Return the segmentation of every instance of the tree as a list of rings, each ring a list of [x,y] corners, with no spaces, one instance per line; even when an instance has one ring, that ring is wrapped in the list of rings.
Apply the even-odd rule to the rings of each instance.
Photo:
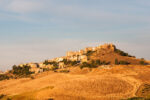
[[[23,67],[19,66],[14,65],[13,68],[13,74],[20,76],[26,76],[32,74],[34,72],[30,72],[30,69],[31,67],[27,65],[25,65],[21,66]]]
[[[101,65],[101,61],[100,60],[96,60],[96,65]]]
[[[144,58],[141,58],[140,64],[143,65],[147,65],[147,63],[146,63]]]
[[[118,65],[119,63],[117,57],[115,60],[115,64]]]

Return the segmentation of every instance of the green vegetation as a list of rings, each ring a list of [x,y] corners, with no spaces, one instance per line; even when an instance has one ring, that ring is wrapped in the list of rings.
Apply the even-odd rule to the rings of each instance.
[[[142,65],[147,65],[147,63],[146,63],[144,58],[141,58],[141,61],[139,63]]]
[[[150,93],[150,85],[148,84],[144,84],[144,88],[142,90],[142,94],[148,93],[149,95]]]
[[[92,61],[88,63],[89,62],[83,62],[80,66],[81,69],[85,67],[92,68],[96,68],[101,65],[109,65],[110,63],[111,62],[102,61],[102,62],[99,60],[92,60]]]
[[[126,61],[120,61],[119,64],[122,65],[129,65],[130,63]]]
[[[80,66],[81,69],[85,67],[92,68],[96,68],[98,66],[95,66],[95,65],[91,63],[83,62]]]
[[[78,64],[80,62],[78,61],[73,61],[65,59],[61,62],[64,62],[65,65],[69,65],[74,66]]]
[[[122,61],[118,61],[118,59],[115,59],[115,64],[118,65],[129,65],[130,63],[126,61],[120,60]]]
[[[61,73],[69,73],[71,71],[67,70],[60,70]]]
[[[51,71],[50,70],[49,68],[43,68],[43,72],[47,71]]]
[[[48,100],[55,100],[53,98],[49,98]]]
[[[2,94],[0,94],[0,99],[4,98],[6,95]]]
[[[134,57],[135,59],[135,56],[132,56],[127,53],[124,52],[124,51],[117,49],[115,49],[115,52],[122,56]]]
[[[8,78],[10,77],[5,74],[0,74],[0,81],[10,79]]]
[[[21,66],[23,67],[14,65],[13,68],[12,74],[13,73],[15,75],[23,77],[26,76],[30,76],[30,75],[34,73],[32,72],[30,72],[30,66],[26,65]]]
[[[138,97],[131,97],[133,98],[123,99],[120,100],[150,100],[150,98]]]
[[[56,67],[58,66],[58,63],[54,61],[51,61],[45,60],[43,64],[48,65],[52,65]]]
[[[131,98],[126,99],[128,100],[147,100],[145,98],[139,97],[133,97]]]
[[[115,64],[118,65],[119,65],[119,63],[118,59],[115,59]]]
[[[84,55],[88,56],[92,55],[95,51],[92,51],[91,50],[87,51],[88,52]]]
[[[60,67],[57,66],[53,66],[51,70],[55,71],[56,70]]]

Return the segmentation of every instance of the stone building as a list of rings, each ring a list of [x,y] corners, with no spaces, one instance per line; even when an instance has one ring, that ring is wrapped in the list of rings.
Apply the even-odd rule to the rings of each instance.
[[[83,55],[79,56],[79,61],[83,62],[87,62],[88,61],[88,57],[86,55]]]
[[[65,68],[65,66],[64,62],[59,62],[59,69],[64,68]]]
[[[98,46],[97,48],[100,49],[108,49],[112,51],[115,51],[116,48],[115,45],[114,46],[111,42],[110,44],[106,44]]]
[[[32,67],[30,70],[30,71],[35,73],[35,74],[43,72],[43,69],[42,68]]]

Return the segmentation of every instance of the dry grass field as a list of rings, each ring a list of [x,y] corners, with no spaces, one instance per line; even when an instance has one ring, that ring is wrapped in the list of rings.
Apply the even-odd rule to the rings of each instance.
[[[143,88],[143,84],[150,84],[150,66],[130,65],[123,65],[125,66],[120,65],[116,66],[109,65],[107,66],[100,66],[97,68],[93,69],[89,69],[87,68],[81,69],[78,67],[72,67],[67,69],[71,71],[69,73],[49,72],[45,72],[34,76],[34,79],[30,78],[15,79],[0,81],[0,94],[2,94],[7,95],[1,100],[8,100],[9,97],[10,99],[11,100],[118,100],[126,98],[133,97],[137,95],[141,95],[140,88],[142,88],[141,91]],[[144,90],[148,92],[150,91],[148,90]]]

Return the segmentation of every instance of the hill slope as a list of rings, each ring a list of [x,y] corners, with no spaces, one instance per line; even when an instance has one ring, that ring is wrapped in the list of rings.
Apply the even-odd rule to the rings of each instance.
[[[139,94],[141,95],[138,91],[139,87],[144,84],[150,84],[150,77],[149,79],[150,71],[150,66],[137,66],[126,65],[122,66],[112,66],[108,69],[107,69],[100,67],[93,69],[89,69],[87,68],[81,69],[78,67],[73,67],[69,68],[70,72],[68,73],[64,73],[46,72],[39,74],[35,76],[35,79],[27,78],[18,79],[14,79],[2,81],[0,83],[0,94],[5,94],[4,98],[1,100],[6,100],[6,98],[10,98],[13,100],[50,100],[50,98],[56,100],[109,100],[119,100],[119,99],[132,97]]]

